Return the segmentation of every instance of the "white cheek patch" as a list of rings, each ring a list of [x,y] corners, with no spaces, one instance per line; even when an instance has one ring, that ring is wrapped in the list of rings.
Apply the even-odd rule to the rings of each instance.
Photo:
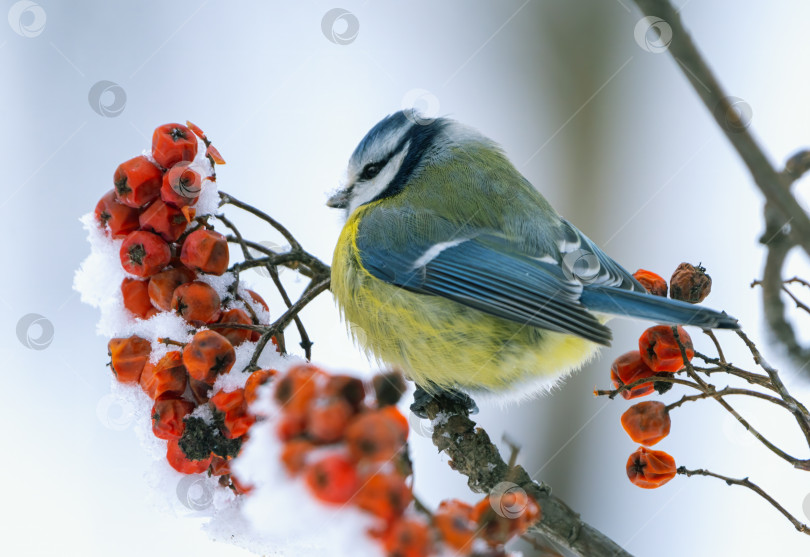
[[[373,179],[363,182],[356,182],[354,188],[348,209],[349,214],[353,213],[356,208],[372,200],[385,190],[392,181],[399,171],[404,159],[408,152],[409,141],[399,153],[391,158],[380,173]]]

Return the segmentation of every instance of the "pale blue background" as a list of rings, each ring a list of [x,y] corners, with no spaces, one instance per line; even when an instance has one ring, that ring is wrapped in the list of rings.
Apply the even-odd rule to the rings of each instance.
[[[440,113],[454,116],[501,142],[522,172],[567,216],[631,271],[643,266],[668,276],[680,261],[704,262],[715,281],[710,304],[736,314],[755,338],[762,338],[758,293],[747,286],[761,271],[762,199],[740,162],[669,55],[646,52],[634,41],[633,30],[641,16],[628,0],[570,2],[565,0],[342,2],[359,20],[358,39],[343,47],[325,39],[320,20],[334,2],[112,1],[39,2],[48,18],[40,34],[26,39],[0,20],[0,148],[4,170],[0,187],[0,241],[4,272],[0,277],[0,350],[3,360],[4,449],[0,462],[3,481],[0,549],[6,555],[246,555],[241,549],[209,541],[192,519],[157,514],[146,500],[148,459],[130,430],[112,431],[96,414],[109,388],[105,339],[94,334],[98,311],[82,304],[71,288],[72,274],[89,250],[78,220],[110,186],[115,165],[149,147],[151,130],[162,123],[190,119],[208,132],[229,164],[218,172],[222,188],[280,218],[312,252],[330,262],[341,215],[324,207],[325,193],[334,188],[353,146],[380,117],[400,108],[409,90],[426,89],[438,100]],[[607,387],[610,360],[633,347],[643,324],[615,322],[615,345],[553,396],[505,410],[485,405],[478,417],[496,441],[504,431],[524,447],[519,459],[589,521],[636,555],[806,555],[810,543],[771,508],[747,491],[704,478],[677,478],[659,491],[640,491],[625,479],[624,462],[635,447],[618,425],[627,402],[593,398],[591,389]],[[777,164],[810,141],[806,29],[810,5],[800,0],[687,2],[683,16],[727,90],[753,107],[753,129]],[[810,491],[810,479],[746,440],[740,428],[708,402],[675,413],[672,435],[659,445],[682,464],[760,481],[803,521],[802,502]],[[303,313],[315,343],[314,360],[339,368],[370,369],[349,343],[328,295]],[[432,504],[447,496],[474,497],[424,438],[413,442],[420,496]],[[55,325],[54,342],[42,352],[24,348],[14,332],[19,318],[30,313],[41,313]],[[118,117],[104,118],[90,109],[87,92],[99,80],[112,80],[126,91],[126,106]],[[791,420],[775,420],[759,406],[737,403],[760,427],[798,454],[806,456]],[[278,238],[245,219],[245,236],[278,242]],[[735,362],[752,365],[730,335],[721,336]],[[787,371],[792,368],[763,343],[770,358]],[[806,401],[810,396],[787,373],[788,381]],[[805,260],[797,257],[792,271],[808,273]],[[804,181],[795,190],[806,201],[809,185]]]

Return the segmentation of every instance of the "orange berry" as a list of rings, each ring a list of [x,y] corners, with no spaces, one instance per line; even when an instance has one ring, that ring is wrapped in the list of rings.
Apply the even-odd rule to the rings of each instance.
[[[671,420],[665,404],[657,401],[643,401],[632,406],[621,415],[621,424],[633,441],[648,446],[654,445],[669,434],[671,426]]]
[[[125,278],[121,284],[121,290],[123,297],[124,307],[137,317],[143,319],[150,317],[154,308],[150,300],[148,293],[148,282],[145,280],[141,280],[130,278]]]
[[[186,345],[183,350],[183,363],[190,376],[196,380],[211,384],[216,380],[217,376],[229,372],[235,361],[235,352],[233,347],[227,339],[214,331],[204,330],[195,334],[191,342]]]
[[[238,308],[233,308],[222,313],[218,323],[233,323],[247,325],[252,325],[253,322],[249,315],[243,310]],[[234,346],[238,346],[249,339],[253,331],[248,329],[232,328],[218,328],[217,331],[228,339]]]
[[[541,519],[542,513],[538,503],[522,489],[517,488],[500,493],[492,493],[475,505],[471,518],[477,523],[479,535],[491,546],[498,546],[506,543],[513,537],[523,535],[533,523]]]
[[[188,235],[183,243],[180,258],[186,267],[208,274],[221,275],[227,271],[229,260],[229,249],[226,237],[216,231],[205,229],[198,229]]]
[[[148,294],[152,304],[156,307],[164,311],[171,311],[172,300],[175,289],[179,286],[193,281],[196,273],[184,267],[174,267],[160,272],[150,277],[148,285]]]
[[[177,439],[169,439],[167,449],[167,460],[172,467],[179,472],[186,474],[192,474],[201,473],[207,471],[212,459],[210,454],[206,459],[200,460],[192,460],[187,457],[180,446]]]
[[[670,294],[671,298],[684,301],[691,303],[698,303],[704,300],[708,296],[711,291],[712,280],[710,276],[705,273],[706,269],[699,265],[696,267],[687,263],[681,263],[671,277],[671,290]]]
[[[247,290],[247,292],[254,303],[256,303],[262,306],[264,310],[269,312],[269,307],[263,298],[259,294],[252,290]]]
[[[611,368],[611,379],[615,387],[619,388],[626,384],[630,384],[643,378],[654,377],[656,373],[649,368],[642,358],[638,350],[625,353],[614,361]],[[654,382],[650,381],[638,385],[629,390],[621,391],[622,398],[630,399],[648,395],[654,391]]]
[[[355,409],[359,408],[365,398],[365,388],[362,380],[358,378],[347,375],[330,375],[325,384],[322,391],[323,395],[328,398],[333,397],[337,397],[341,398],[347,402]]]
[[[274,396],[275,400],[282,406],[282,410],[288,413],[302,416],[306,415],[310,403],[316,395],[317,379],[324,373],[314,366],[307,364],[292,366],[285,375],[277,381]]]
[[[175,289],[172,296],[171,308],[191,324],[195,326],[201,326],[205,324],[214,322],[221,316],[221,299],[215,289],[206,283],[199,281],[182,284]]]
[[[438,530],[444,542],[455,550],[471,550],[473,541],[476,535],[477,527],[476,521],[472,519],[473,507],[466,503],[456,499],[442,501],[434,515],[434,524]]]
[[[306,430],[306,415],[298,414],[285,413],[278,419],[277,430],[278,437],[283,441],[289,441],[303,434]]]
[[[647,449],[639,446],[639,449],[630,456],[627,462],[627,474],[630,481],[639,487],[647,489],[657,488],[671,480],[676,474],[676,467],[674,458],[665,452]]]
[[[221,391],[210,398],[210,403],[220,412],[224,414],[224,425],[225,429],[224,433],[226,437],[233,439],[240,437],[245,434],[255,421],[255,418],[247,412],[247,405],[244,395],[244,389],[240,388],[230,392]]]
[[[188,222],[186,218],[181,211],[164,203],[160,198],[151,203],[140,215],[139,219],[140,229],[150,231],[159,235],[168,242],[176,242],[186,229]]]
[[[159,438],[167,440],[174,439],[179,439],[182,435],[185,427],[184,418],[192,412],[195,407],[194,403],[180,398],[175,395],[164,395],[156,400],[153,406],[151,414],[152,418],[152,427],[154,435]]]
[[[282,463],[290,474],[294,476],[302,472],[305,468],[307,463],[306,461],[307,457],[315,447],[311,442],[303,439],[292,439],[284,443],[281,455],[281,459]]]
[[[113,238],[121,238],[138,229],[139,225],[139,213],[138,209],[122,204],[118,201],[114,190],[109,190],[101,199],[96,206],[95,211],[95,218],[100,227],[107,229]]]
[[[337,454],[333,454],[324,457],[312,464],[307,466],[305,473],[305,481],[314,496],[324,502],[336,504],[343,504],[349,501],[356,493],[359,486],[357,472],[355,466],[347,457]]]
[[[249,404],[255,401],[257,397],[257,389],[272,379],[277,374],[276,370],[269,369],[267,370],[259,370],[252,372],[245,385],[245,398],[248,404]]]
[[[314,441],[325,443],[331,443],[339,441],[343,436],[347,425],[354,413],[353,407],[345,400],[341,398],[331,398],[329,399],[319,399],[309,407],[307,418],[307,431]]]
[[[633,276],[636,280],[643,285],[649,294],[666,297],[667,295],[667,284],[665,280],[657,274],[646,270],[640,269],[633,274]]]
[[[134,335],[127,338],[114,338],[109,341],[108,346],[108,353],[111,357],[111,367],[113,372],[118,380],[123,383],[137,383],[152,351],[150,341]]]
[[[121,246],[119,253],[122,266],[129,273],[139,277],[148,277],[157,273],[167,266],[171,260],[171,251],[168,244],[158,235],[145,231],[135,231],[126,236]]]
[[[413,494],[404,477],[396,473],[376,473],[363,480],[354,501],[358,507],[388,522],[393,520],[401,515],[413,499]]]
[[[682,355],[671,326],[665,325],[660,325],[646,329],[639,339],[639,350],[642,358],[649,368],[656,372],[676,372],[684,367],[684,361]],[[682,327],[678,325],[677,329],[679,338],[685,349],[687,359],[691,361],[694,355],[694,350],[691,338]]]
[[[147,362],[140,377],[140,385],[150,398],[155,399],[165,394],[182,395],[185,391],[187,383],[187,373],[182,361],[182,353],[178,351],[170,351],[155,364]]]
[[[388,555],[392,557],[427,557],[433,553],[432,535],[429,526],[419,519],[408,518],[397,521],[384,537],[383,542]]]
[[[137,156],[119,165],[114,174],[114,182],[116,198],[122,204],[135,208],[140,208],[158,198],[162,181],[162,171],[144,156]]]
[[[403,433],[400,421],[382,410],[372,410],[359,415],[353,419],[347,428],[344,436],[351,456],[356,460],[366,460],[374,462],[385,462],[394,457],[403,447],[408,436]]]
[[[188,222],[193,218],[188,207],[196,203],[202,190],[203,179],[199,173],[190,167],[190,162],[179,162],[164,174],[160,190],[160,199],[168,205],[180,209]]]
[[[156,162],[165,168],[169,168],[181,161],[193,161],[197,152],[198,145],[196,136],[185,126],[175,123],[169,123],[155,129],[152,140],[152,155]]]

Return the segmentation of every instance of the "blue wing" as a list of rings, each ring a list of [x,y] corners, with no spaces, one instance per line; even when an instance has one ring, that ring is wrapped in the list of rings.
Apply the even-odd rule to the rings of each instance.
[[[420,233],[426,233],[424,240],[415,238],[409,226],[417,225],[413,219],[392,219],[393,214],[386,211],[380,215],[369,214],[362,220],[358,231],[357,244],[362,264],[367,271],[379,279],[414,292],[441,296],[490,314],[530,326],[573,334],[607,346],[611,339],[611,332],[579,302],[583,286],[575,277],[569,277],[551,255],[532,257],[518,252],[512,242],[493,233],[479,233],[472,236],[436,219],[421,223]]]
[[[621,315],[672,324],[688,324],[704,328],[739,328],[738,321],[723,312],[651,295],[623,268],[604,253],[577,229],[562,219],[545,231],[541,240],[531,244],[514,241],[495,231],[480,231],[454,225],[437,216],[399,209],[376,208],[361,219],[356,241],[362,266],[376,278],[417,293],[441,296],[492,315],[530,326],[577,335],[602,345],[609,345],[612,333],[592,312]]]

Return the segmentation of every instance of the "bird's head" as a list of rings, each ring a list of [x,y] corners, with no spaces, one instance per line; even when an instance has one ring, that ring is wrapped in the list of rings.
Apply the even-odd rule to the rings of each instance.
[[[347,216],[360,206],[376,200],[395,195],[404,189],[412,178],[427,164],[437,159],[462,134],[460,126],[453,121],[446,118],[427,120],[413,109],[407,109],[387,116],[373,127],[360,142],[351,157],[341,188],[328,199],[327,206],[345,209]]]

